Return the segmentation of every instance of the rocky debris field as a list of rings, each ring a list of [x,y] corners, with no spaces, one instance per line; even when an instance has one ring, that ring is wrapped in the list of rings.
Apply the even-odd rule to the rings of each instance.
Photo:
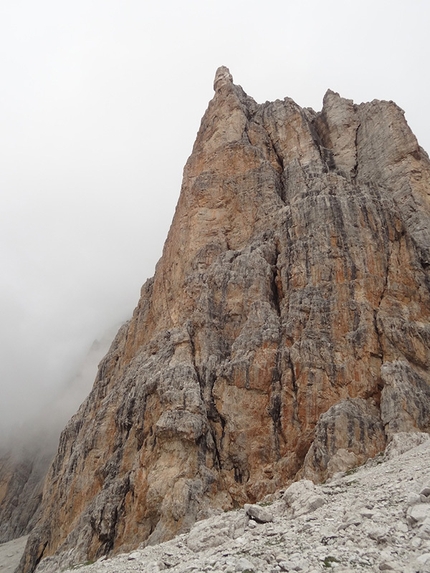
[[[430,573],[430,441],[428,433],[400,433],[395,435],[385,453],[369,461],[363,466],[344,474],[337,474],[325,484],[315,485],[308,479],[293,483],[288,489],[257,505],[246,505],[243,509],[215,515],[194,525],[189,533],[178,536],[171,541],[137,550],[111,558],[102,558],[93,564],[82,566],[84,573],[129,573],[138,571],[152,573],[167,570],[172,573],[215,572],[301,572],[312,573],[334,569],[339,573],[362,571],[390,571],[406,573]],[[62,570],[67,564],[67,555],[63,555],[62,568],[55,559],[45,559],[37,569],[37,573],[45,573]]]

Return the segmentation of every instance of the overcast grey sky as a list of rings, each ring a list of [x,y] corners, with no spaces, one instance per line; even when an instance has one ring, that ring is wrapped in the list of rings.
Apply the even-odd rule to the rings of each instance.
[[[259,102],[290,96],[300,104],[319,110],[327,87],[357,102],[390,98],[400,105],[422,146],[430,151],[430,118],[428,109],[430,1],[426,0],[186,0],[3,0],[0,4],[0,266],[2,274],[0,285],[0,431],[24,420],[41,407],[46,398],[71,379],[90,344],[114,324],[129,317],[138,299],[141,284],[152,274],[168,230],[180,190],[182,171],[212,91],[213,76],[218,65],[228,65],[236,82]]]

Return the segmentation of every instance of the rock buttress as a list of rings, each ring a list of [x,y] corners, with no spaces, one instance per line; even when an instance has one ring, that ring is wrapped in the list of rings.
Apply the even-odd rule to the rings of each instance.
[[[395,411],[412,429],[428,431],[428,409],[408,408],[403,396],[427,395],[430,379],[429,220],[430,167],[428,157],[418,145],[399,108],[391,102],[374,102],[358,105],[327,91],[322,112],[301,108],[290,99],[259,105],[234,83],[227,68],[219,68],[214,82],[215,94],[203,118],[191,156],[186,165],[180,199],[155,277],[146,283],[131,321],[121,329],[101,366],[91,394],[62,433],[59,449],[46,481],[40,519],[29,540],[19,571],[32,572],[42,558],[41,572],[61,558],[63,565],[96,559],[103,554],[135,548],[139,543],[158,543],[180,533],[213,508],[227,509],[255,501],[289,483],[300,470],[322,480],[340,459],[361,460],[384,449]],[[401,397],[395,389],[409,377],[412,381]],[[388,390],[383,392],[392,371],[395,375]]]

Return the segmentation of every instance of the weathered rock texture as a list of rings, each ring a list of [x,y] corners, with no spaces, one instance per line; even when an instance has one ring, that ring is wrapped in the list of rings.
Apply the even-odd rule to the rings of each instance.
[[[227,509],[257,500],[294,480],[298,471],[322,480],[347,457],[355,464],[385,448],[387,435],[404,430],[429,431],[429,399],[430,329],[429,264],[430,162],[408,127],[402,111],[392,102],[374,102],[357,105],[327,91],[321,113],[301,108],[290,99],[259,105],[234,84],[227,68],[219,68],[215,80],[215,95],[204,116],[191,156],[185,168],[182,190],[175,215],[155,276],[145,284],[132,319],[119,332],[100,368],[92,392],[64,431],[45,486],[41,518],[29,540],[19,571],[32,571],[40,560],[56,552],[66,552],[78,561],[166,539],[188,528],[213,507]]]
[[[30,533],[36,519],[35,515],[42,497],[43,482],[55,452],[55,448],[41,448],[33,450],[21,448],[6,451],[0,455],[0,544]]]

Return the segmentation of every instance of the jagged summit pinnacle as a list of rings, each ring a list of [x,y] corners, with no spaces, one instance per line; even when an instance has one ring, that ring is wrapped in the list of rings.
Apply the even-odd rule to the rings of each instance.
[[[215,91],[219,91],[222,87],[228,84],[233,84],[233,78],[229,70],[226,66],[220,66],[217,70],[215,75],[214,82],[213,86]]]

